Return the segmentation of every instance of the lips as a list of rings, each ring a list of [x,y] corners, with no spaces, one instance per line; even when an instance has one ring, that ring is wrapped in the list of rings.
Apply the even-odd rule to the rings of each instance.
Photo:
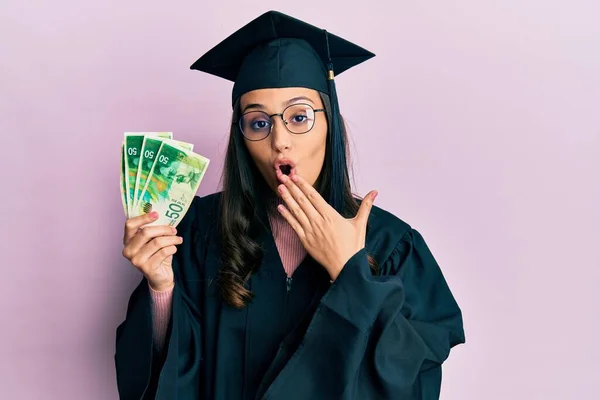
[[[295,164],[292,160],[288,159],[279,159],[274,162],[274,167],[276,174],[279,170],[282,173],[286,175],[290,175],[295,174],[295,170],[296,166]]]

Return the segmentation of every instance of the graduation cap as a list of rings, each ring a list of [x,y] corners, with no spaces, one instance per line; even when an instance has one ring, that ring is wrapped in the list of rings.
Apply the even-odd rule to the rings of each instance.
[[[295,18],[276,11],[269,11],[256,18],[226,38],[199,58],[190,68],[205,72],[235,82],[232,97],[232,103],[241,95],[254,89],[287,87],[296,86],[309,88],[328,94],[327,77],[333,79],[332,72],[337,75],[373,57],[373,53],[340,37]]]
[[[372,52],[318,27],[276,11],[269,11],[256,18],[226,38],[199,58],[190,68],[208,73],[234,82],[232,93],[232,106],[241,95],[252,90],[269,88],[302,87],[316,90],[329,96],[331,107],[329,119],[332,150],[332,178],[329,203],[340,212],[343,205],[343,190],[346,178],[345,147],[334,80],[335,76],[375,56]]]

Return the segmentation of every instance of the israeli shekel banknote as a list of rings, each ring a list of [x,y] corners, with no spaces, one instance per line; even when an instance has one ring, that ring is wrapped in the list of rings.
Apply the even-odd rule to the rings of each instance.
[[[185,142],[174,140],[171,132],[126,132],[121,151],[121,175],[120,190],[125,217],[130,218],[154,211],[159,212],[159,218],[150,225],[164,225],[177,226],[187,211],[198,189],[210,162],[207,158],[193,152],[194,145]]]
[[[150,172],[145,186],[140,196],[137,204],[130,216],[133,217],[154,211],[158,212],[159,218],[148,225],[160,225],[177,226],[189,208],[209,165],[209,159],[184,148],[180,146],[174,140],[164,140],[161,145],[154,164]]]
[[[156,157],[165,138],[146,136],[143,141],[140,159],[135,186],[133,200],[133,209],[136,209],[138,201],[142,192],[145,187],[150,172],[155,163]],[[180,141],[173,141],[182,148],[193,152],[193,144]]]
[[[134,205],[135,188],[138,172],[144,139],[146,136],[172,139],[173,136],[171,132],[126,132],[124,140],[125,147],[124,150],[125,151],[124,156],[125,186],[127,197],[128,215],[130,215]]]
[[[121,145],[120,169],[120,189],[122,202],[125,216],[128,217],[129,215],[129,211],[127,197],[127,186],[125,180],[126,173],[125,166],[125,142],[123,141]]]

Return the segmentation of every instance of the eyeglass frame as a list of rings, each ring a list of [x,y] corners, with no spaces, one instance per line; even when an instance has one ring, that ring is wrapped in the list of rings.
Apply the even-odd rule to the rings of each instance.
[[[240,131],[245,139],[251,141],[261,141],[267,138],[271,134],[273,129],[274,123],[273,117],[278,116],[280,117],[287,131],[292,134],[298,135],[302,135],[307,133],[311,131],[314,127],[315,123],[314,122],[310,129],[304,132],[298,133],[290,131],[288,127],[288,122],[283,117],[283,115],[287,109],[294,106],[303,105],[310,107],[314,113],[321,112],[326,112],[326,108],[321,108],[317,109],[313,108],[310,104],[306,103],[295,103],[289,105],[285,107],[281,113],[275,113],[270,115],[265,112],[260,110],[248,111],[240,115],[238,122],[233,124],[237,126]],[[248,114],[254,112],[261,112],[268,116],[271,121],[270,128],[268,134],[264,137],[260,139],[251,139],[246,136],[243,129],[241,125],[243,117]]]

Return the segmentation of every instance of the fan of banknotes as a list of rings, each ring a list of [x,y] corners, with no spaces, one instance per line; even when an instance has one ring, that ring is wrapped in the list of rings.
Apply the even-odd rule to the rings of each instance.
[[[160,225],[177,226],[189,208],[209,165],[209,159],[193,152],[193,145],[185,142],[174,140],[171,132],[126,132],[122,145],[121,158],[121,195],[125,217],[130,218],[154,211],[158,212],[159,218],[148,225]]]

